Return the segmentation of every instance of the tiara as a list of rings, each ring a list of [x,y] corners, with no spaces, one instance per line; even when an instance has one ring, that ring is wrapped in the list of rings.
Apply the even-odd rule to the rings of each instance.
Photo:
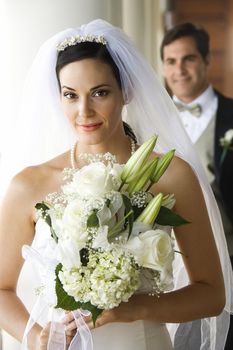
[[[93,42],[100,43],[106,46],[107,42],[103,35],[93,36],[95,35],[84,35],[86,36],[76,35],[78,36],[73,36],[69,38],[66,39],[57,45],[57,50],[58,52],[63,51],[68,47],[70,46],[74,46],[79,43],[84,42]]]

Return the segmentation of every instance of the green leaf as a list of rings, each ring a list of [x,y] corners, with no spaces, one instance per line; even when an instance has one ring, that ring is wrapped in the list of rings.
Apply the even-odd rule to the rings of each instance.
[[[110,199],[106,199],[106,201],[105,202],[107,207],[109,208],[111,203]]]
[[[70,311],[75,310],[81,307],[81,303],[80,302],[76,302],[74,298],[71,296],[69,296],[63,288],[62,284],[59,279],[58,275],[62,268],[62,263],[58,264],[55,270],[56,278],[56,286],[55,286],[57,298],[57,303],[56,308],[61,308],[65,310],[69,310]]]
[[[107,238],[108,236],[108,240],[110,243],[112,239],[115,238],[121,234],[122,230],[122,225],[125,224],[126,220],[129,216],[133,215],[133,210],[131,210],[127,213],[128,214],[124,216],[123,219],[122,219],[113,227],[109,230],[108,234]]]
[[[48,210],[50,209],[48,205],[43,201],[41,203],[37,203],[35,206],[36,209],[41,211],[43,219],[47,223],[50,228],[51,235],[53,239],[54,239],[56,243],[58,242],[58,238],[52,226],[52,221],[50,215],[48,214]]]
[[[183,218],[183,217],[169,209],[163,206],[160,209],[158,216],[156,218],[155,222],[160,225],[167,226],[172,226],[174,227],[190,223],[189,221]]]
[[[80,253],[80,258],[82,265],[83,266],[87,266],[87,265],[89,261],[89,250],[86,248],[82,248],[79,253]]]
[[[85,303],[81,303],[82,306],[80,307],[84,310],[87,310],[91,312],[92,316],[92,320],[95,327],[96,320],[99,315],[103,312],[103,309],[99,309],[99,308],[93,305],[89,302]]]
[[[88,216],[87,223],[87,227],[99,227],[99,222],[95,209],[89,217]]]
[[[145,208],[145,206],[140,207],[136,206],[132,206],[132,207],[134,214],[134,221],[138,218]]]
[[[46,202],[40,202],[42,203],[37,203],[35,206],[36,209],[40,211],[41,211],[43,219],[44,219],[47,224],[51,227],[52,227],[52,224],[51,219],[48,213],[49,208],[50,209],[45,203]]]
[[[123,204],[124,202],[125,208],[125,215],[128,215],[132,210],[132,213],[127,217],[128,229],[129,229],[128,238],[129,238],[132,232],[133,225],[134,219],[134,213],[132,209],[131,201],[130,200],[126,195],[122,194]]]
[[[103,310],[93,305],[89,302],[84,303],[82,302],[77,302],[73,297],[68,295],[66,291],[63,288],[62,284],[59,279],[58,275],[62,268],[62,263],[58,264],[55,271],[56,277],[56,287],[57,303],[56,308],[60,308],[64,310],[71,311],[73,311],[79,309],[87,310],[91,312],[94,325],[95,327],[95,324],[97,317],[101,314]]]

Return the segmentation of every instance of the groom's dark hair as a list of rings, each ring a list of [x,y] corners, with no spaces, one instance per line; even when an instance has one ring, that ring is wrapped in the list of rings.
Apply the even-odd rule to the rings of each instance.
[[[163,56],[164,47],[176,40],[185,37],[192,37],[195,41],[197,48],[199,52],[203,58],[205,60],[207,56],[209,53],[209,35],[207,31],[203,28],[195,25],[193,23],[187,22],[185,23],[179,24],[169,30],[165,35],[163,39],[161,44],[160,51],[161,59],[163,60]]]

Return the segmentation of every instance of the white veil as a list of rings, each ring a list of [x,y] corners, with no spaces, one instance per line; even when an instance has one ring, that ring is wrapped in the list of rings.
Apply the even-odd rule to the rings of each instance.
[[[172,101],[165,90],[157,79],[154,72],[123,31],[102,20],[95,20],[76,29],[68,29],[52,37],[40,49],[27,78],[24,90],[21,112],[15,127],[16,132],[14,136],[17,154],[8,147],[3,155],[3,168],[9,172],[6,178],[25,166],[42,162],[70,148],[74,141],[74,136],[67,121],[62,112],[60,104],[58,84],[56,78],[55,69],[57,57],[56,45],[66,38],[77,35],[103,35],[107,42],[107,48],[119,69],[126,103],[124,117],[134,131],[140,143],[150,137],[153,132],[160,136],[155,150],[162,153],[174,148],[178,156],[186,160],[193,168],[200,182],[204,195],[221,261],[224,276],[226,291],[226,307],[220,316],[201,320],[201,349],[207,350],[218,350],[222,348],[225,341],[229,323],[229,313],[233,310],[232,301],[233,286],[232,273],[226,243],[220,216],[213,194],[202,167],[193,147],[180,122],[175,108]],[[177,288],[188,284],[188,279],[181,261],[175,266],[175,284]],[[183,336],[189,336],[189,331],[195,327],[195,323],[189,322],[184,328]],[[170,331],[173,337],[178,325],[171,325]],[[176,347],[182,349],[181,345]],[[196,349],[200,347],[192,347]]]

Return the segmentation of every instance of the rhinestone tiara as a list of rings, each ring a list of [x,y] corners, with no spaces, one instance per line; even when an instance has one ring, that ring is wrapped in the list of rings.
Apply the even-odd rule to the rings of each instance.
[[[93,42],[100,43],[106,46],[107,42],[103,35],[96,35],[98,36],[92,35],[87,35],[81,36],[83,35],[76,35],[78,36],[73,36],[69,38],[67,38],[63,41],[57,45],[57,50],[58,52],[63,51],[68,47],[70,46],[74,46],[79,43],[84,42]]]

